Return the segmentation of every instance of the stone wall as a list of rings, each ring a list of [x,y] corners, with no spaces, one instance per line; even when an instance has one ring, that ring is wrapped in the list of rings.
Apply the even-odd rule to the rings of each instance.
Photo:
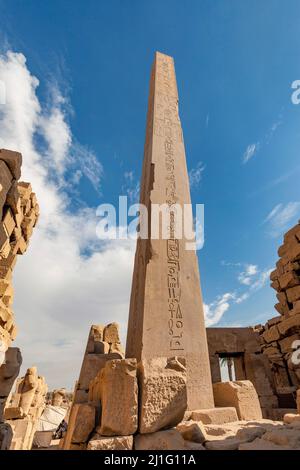
[[[18,379],[16,383],[16,388],[4,410],[4,417],[7,425],[11,426],[12,432],[12,439],[9,450],[29,450],[31,449],[34,436],[38,422],[45,407],[45,401],[47,390],[47,386],[44,377],[38,375],[35,367],[28,369],[24,377]]]
[[[246,380],[250,380],[253,384],[257,392],[264,417],[273,417],[274,409],[278,409],[278,401],[275,392],[274,384],[268,359],[261,351],[260,337],[259,332],[250,327],[244,328],[207,328],[207,333],[212,379],[213,383],[221,382],[220,357],[231,357],[234,363],[235,377],[236,381]]]
[[[0,149],[0,353],[5,351],[10,345],[12,340],[14,340],[16,335],[16,327],[12,307],[13,299],[12,272],[17,260],[17,255],[23,254],[26,250],[34,227],[37,221],[39,213],[39,208],[36,197],[32,190],[30,183],[20,182],[18,181],[21,175],[22,154],[4,149]]]
[[[300,225],[298,224],[285,234],[283,243],[278,250],[278,254],[280,258],[276,264],[276,269],[270,274],[271,285],[276,291],[277,302],[275,308],[279,314],[268,321],[264,326],[258,325],[257,330],[260,334],[262,350],[269,360],[277,392],[281,402],[291,403],[295,397],[296,390],[300,385]]]

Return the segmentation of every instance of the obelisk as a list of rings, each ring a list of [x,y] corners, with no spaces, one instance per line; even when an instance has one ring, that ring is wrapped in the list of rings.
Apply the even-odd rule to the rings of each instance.
[[[187,373],[188,409],[212,408],[214,404],[208,351],[197,257],[195,250],[186,250],[186,238],[179,238],[170,230],[169,238],[154,238],[151,229],[152,206],[156,204],[182,205],[191,203],[189,184],[182,130],[178,110],[178,95],[173,57],[157,52],[155,58],[151,74],[143,168],[142,172],[140,200],[148,209],[148,226],[150,234],[149,238],[137,240],[131,296],[126,349],[126,357],[144,358],[182,356],[186,357]]]

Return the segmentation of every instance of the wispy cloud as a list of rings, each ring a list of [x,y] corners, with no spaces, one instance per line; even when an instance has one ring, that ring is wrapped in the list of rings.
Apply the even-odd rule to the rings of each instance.
[[[296,223],[296,219],[299,217],[300,211],[300,201],[295,201],[284,204],[282,203],[277,204],[270,212],[264,220],[263,222],[267,227],[267,233],[272,237],[277,237],[283,234],[289,227],[292,223]]]
[[[191,169],[189,173],[189,178],[191,190],[198,186],[200,182],[202,179],[202,175],[205,169],[205,165],[200,161],[195,168]]]
[[[254,143],[250,145],[249,144],[245,151],[242,158],[242,163],[245,164],[256,154],[259,149],[260,144],[258,143]]]
[[[140,182],[137,180],[135,180],[134,173],[133,171],[126,171],[123,176],[124,176],[125,182],[122,186],[122,192],[126,194],[128,196],[129,200],[132,204],[134,203],[138,203],[139,201],[140,189]]]
[[[220,296],[213,302],[209,304],[204,304],[204,310],[206,328],[207,327],[217,324],[221,319],[230,306],[230,302],[235,298],[235,293],[228,292]]]
[[[258,267],[257,266],[252,264],[248,264],[247,266],[246,264],[245,270],[238,275],[238,280],[241,284],[246,285],[250,285],[254,276],[256,275],[258,271]]]

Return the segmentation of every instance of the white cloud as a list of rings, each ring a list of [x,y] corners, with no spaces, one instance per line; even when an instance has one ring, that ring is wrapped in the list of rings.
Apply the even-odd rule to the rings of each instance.
[[[258,271],[258,267],[257,266],[252,264],[249,264],[245,266],[245,270],[238,275],[238,280],[241,284],[246,285],[250,285],[252,281],[253,276],[255,276],[256,275]]]
[[[77,143],[67,122],[67,106],[58,91],[51,95],[51,102],[42,106],[37,94],[39,82],[30,72],[23,54],[9,52],[0,57],[0,79],[6,83],[6,105],[0,107],[0,147],[22,151],[23,157],[22,179],[31,182],[41,208],[41,216],[35,230],[27,253],[19,257],[14,273],[15,300],[14,309],[19,330],[15,345],[20,347],[23,355],[23,369],[36,364],[40,374],[45,375],[50,387],[73,386],[78,374],[89,328],[92,323],[107,323],[115,320],[121,324],[123,339],[127,321],[128,307],[135,243],[131,241],[115,241],[100,243],[95,234],[97,222],[94,209],[83,206],[77,213],[69,213],[69,199],[66,189],[70,184],[78,183],[83,173],[98,190],[101,182],[102,166],[92,151]],[[69,167],[74,175],[66,182],[63,177]]]
[[[259,148],[259,143],[256,143],[249,145],[244,153],[242,158],[242,162],[245,164],[253,157],[258,150]]]
[[[228,292],[219,297],[213,302],[209,304],[204,304],[204,308],[205,322],[207,328],[218,323],[221,319],[230,306],[230,301],[235,298],[235,294]]]
[[[294,223],[296,223],[296,220],[300,213],[300,204],[299,200],[294,202],[290,202],[286,204],[280,203],[278,204],[272,209],[263,222],[263,224],[266,224],[268,228],[267,230],[269,235],[273,237],[277,237],[281,235]]]
[[[192,189],[198,186],[199,184],[202,179],[202,175],[205,169],[205,166],[202,162],[198,162],[196,168],[191,169],[189,173],[189,177],[190,187]]]

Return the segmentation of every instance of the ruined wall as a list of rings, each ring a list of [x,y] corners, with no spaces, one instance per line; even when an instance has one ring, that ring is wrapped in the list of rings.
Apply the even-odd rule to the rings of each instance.
[[[228,356],[233,358],[236,379],[237,381],[246,380],[250,380],[253,384],[257,392],[261,407],[264,417],[273,417],[274,409],[278,408],[278,401],[275,392],[274,384],[268,359],[261,351],[260,336],[258,332],[251,327],[245,328],[207,328],[207,333],[212,379],[213,383],[221,382],[220,357]]]
[[[295,398],[296,389],[300,386],[300,226],[298,223],[284,235],[284,241],[277,251],[280,258],[276,264],[276,269],[270,274],[271,285],[276,291],[277,302],[275,308],[279,314],[270,320],[263,326],[259,325],[258,330],[260,334],[263,353],[267,356],[270,362],[277,392],[281,401],[291,402],[292,394]]]
[[[17,255],[21,255],[26,251],[33,229],[36,224],[39,213],[39,207],[37,203],[36,197],[32,190],[30,183],[20,182],[18,181],[21,175],[22,154],[4,149],[0,149],[0,353],[6,351],[16,336],[16,326],[12,309],[13,297],[12,276],[12,272],[17,260]],[[2,356],[2,362],[0,356],[0,367],[5,356]]]

